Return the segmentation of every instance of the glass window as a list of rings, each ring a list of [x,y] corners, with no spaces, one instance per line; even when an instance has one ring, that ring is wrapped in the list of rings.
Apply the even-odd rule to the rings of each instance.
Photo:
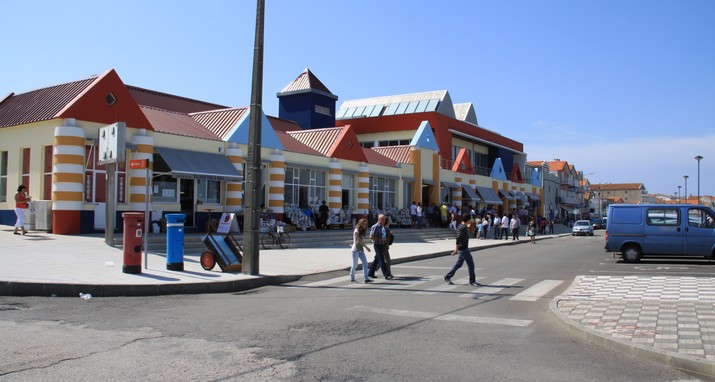
[[[3,150],[0,154],[0,202],[7,202],[7,183],[8,165],[7,161],[8,157],[8,152]]]
[[[369,116],[372,112],[375,107],[378,107],[374,105],[369,105],[368,107],[367,105],[362,113],[362,116]]]
[[[337,114],[336,117],[338,119],[343,118],[345,116],[346,112],[349,109],[340,109]]]
[[[380,105],[376,105],[372,111],[369,116],[372,117],[380,116],[384,110],[385,109],[384,106]]]
[[[173,178],[169,175],[161,175],[153,179],[153,202],[158,203],[176,203],[178,195],[177,189],[178,185],[177,179]]]
[[[221,182],[212,180],[202,179],[197,179],[197,200],[198,200],[205,204],[221,204]]]
[[[400,102],[398,106],[396,111],[395,114],[403,114],[405,111],[408,105],[408,103],[406,102]]]
[[[44,159],[43,182],[43,189],[42,200],[51,200],[52,196],[52,182],[53,160],[53,146],[45,146],[44,151]]]
[[[421,102],[420,100],[415,110],[415,112],[425,112],[426,109],[429,103],[429,100],[422,100]]]
[[[355,113],[354,111],[353,117],[362,117],[365,110],[365,107],[363,106],[361,107],[357,107]]]
[[[653,208],[647,210],[647,224],[650,225],[665,225],[663,226],[679,225],[679,209],[663,208],[664,209],[657,208]]]
[[[30,186],[30,170],[31,148],[23,148],[22,151],[22,165],[21,184],[25,185],[29,190]]]
[[[425,111],[436,111],[439,105],[439,99],[433,99],[429,101]]]
[[[704,228],[715,228],[715,216],[707,210],[699,209],[688,209],[688,222],[689,226],[693,227]]]
[[[409,103],[405,111],[405,113],[414,113],[419,103],[419,101],[413,101]]]
[[[397,109],[398,105],[397,103],[393,103],[393,104],[388,105],[387,109],[384,114],[385,115],[394,115]]]

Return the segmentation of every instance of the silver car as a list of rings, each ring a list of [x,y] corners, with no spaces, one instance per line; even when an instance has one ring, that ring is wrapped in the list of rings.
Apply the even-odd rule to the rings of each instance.
[[[586,235],[593,236],[594,234],[593,228],[590,221],[588,220],[579,220],[575,222],[575,223],[572,230],[572,236],[581,235]]]

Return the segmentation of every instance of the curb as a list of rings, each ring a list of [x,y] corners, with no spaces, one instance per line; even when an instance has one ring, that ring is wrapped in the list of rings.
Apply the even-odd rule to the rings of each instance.
[[[612,337],[584,327],[570,319],[558,309],[558,304],[561,300],[565,300],[568,298],[562,294],[553,298],[549,304],[549,309],[555,320],[571,334],[587,341],[624,354],[653,362],[660,363],[695,376],[704,380],[715,382],[715,364],[702,359],[699,359],[671,352],[629,342]],[[581,279],[579,275],[564,293],[565,294],[575,287]]]
[[[350,267],[307,274],[268,276],[259,275],[254,278],[237,280],[214,282],[166,284],[80,284],[58,283],[43,283],[0,281],[0,296],[6,296],[27,297],[31,296],[48,297],[77,297],[81,293],[88,293],[95,297],[137,297],[188,294],[234,293],[267,286],[294,282],[306,278],[326,277],[343,275]],[[450,255],[451,251],[438,252],[392,259],[392,264],[398,264],[446,256]],[[529,240],[504,241],[476,247],[470,247],[470,251],[525,243],[529,243]],[[544,240],[567,235],[563,234],[540,238],[536,240]]]

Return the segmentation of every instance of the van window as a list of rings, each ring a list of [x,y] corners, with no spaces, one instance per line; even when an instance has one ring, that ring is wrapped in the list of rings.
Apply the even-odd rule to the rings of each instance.
[[[642,208],[625,207],[623,208],[614,208],[609,216],[610,223],[618,224],[641,224],[641,218]]]
[[[679,209],[663,208],[655,208],[647,210],[647,225],[670,226],[675,226],[680,224]]]
[[[715,228],[715,217],[708,211],[701,209],[694,209],[692,208],[688,210],[688,222],[689,226],[693,227],[706,228]]]

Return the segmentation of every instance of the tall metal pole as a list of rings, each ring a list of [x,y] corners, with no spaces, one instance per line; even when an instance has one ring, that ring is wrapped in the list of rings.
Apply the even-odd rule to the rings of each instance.
[[[699,155],[698,154],[695,158],[697,161],[697,197],[698,195],[697,205],[700,205],[700,162],[703,158],[703,156]]]
[[[249,275],[259,275],[259,232],[260,204],[261,160],[261,132],[262,96],[264,29],[264,0],[257,0],[256,27],[255,34],[253,67],[251,97],[247,156],[248,162],[246,181],[246,207],[244,217],[244,254],[242,268],[242,273]]]
[[[688,175],[684,175],[684,194],[686,202],[687,203],[689,203],[689,199],[687,189],[687,181],[689,177]]]

